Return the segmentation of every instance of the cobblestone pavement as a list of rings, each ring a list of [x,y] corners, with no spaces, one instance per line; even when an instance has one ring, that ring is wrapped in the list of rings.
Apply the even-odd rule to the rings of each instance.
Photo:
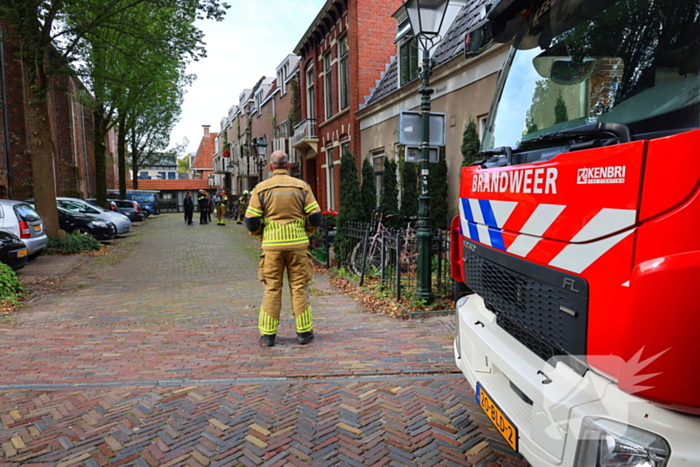
[[[94,258],[56,292],[30,300],[27,308],[14,316],[13,321],[0,324],[0,466],[31,465],[62,466],[167,466],[171,465],[274,466],[380,465],[403,466],[461,465],[519,466],[528,464],[508,447],[476,404],[472,390],[454,366],[452,350],[453,318],[434,318],[422,321],[399,321],[360,310],[352,299],[334,290],[323,273],[315,275],[311,288],[317,338],[308,346],[297,345],[291,311],[284,309],[276,347],[268,348],[257,346],[257,318],[262,289],[256,278],[258,246],[239,224],[186,227],[180,215],[164,215],[150,220],[118,244],[115,254]]]

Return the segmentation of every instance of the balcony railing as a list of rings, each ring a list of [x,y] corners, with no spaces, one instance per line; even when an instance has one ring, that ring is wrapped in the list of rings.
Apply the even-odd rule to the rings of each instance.
[[[291,141],[291,145],[295,146],[298,142],[306,140],[314,140],[318,139],[317,134],[317,130],[316,119],[306,119],[297,125],[294,130],[294,135]]]

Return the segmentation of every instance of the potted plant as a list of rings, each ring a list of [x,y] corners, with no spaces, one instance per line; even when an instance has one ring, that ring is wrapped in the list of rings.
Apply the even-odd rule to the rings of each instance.
[[[335,236],[335,232],[337,224],[337,220],[338,212],[334,210],[327,210],[321,212],[323,218],[322,227],[325,226],[325,229],[329,232],[329,236]]]

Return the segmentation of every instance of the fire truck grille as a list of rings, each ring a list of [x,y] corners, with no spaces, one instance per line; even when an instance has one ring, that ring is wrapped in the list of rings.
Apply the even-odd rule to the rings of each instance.
[[[574,293],[551,284],[565,284],[563,273],[511,257],[505,258],[505,254],[491,250],[488,254],[492,257],[496,255],[503,255],[504,262],[515,269],[504,267],[501,262],[490,261],[477,253],[484,251],[484,247],[470,251],[465,248],[465,276],[467,285],[483,299],[487,308],[496,314],[498,325],[542,359],[546,361],[553,357],[569,355],[586,355],[587,309],[587,286],[583,297],[581,293]],[[546,276],[548,282],[538,280],[537,276]]]

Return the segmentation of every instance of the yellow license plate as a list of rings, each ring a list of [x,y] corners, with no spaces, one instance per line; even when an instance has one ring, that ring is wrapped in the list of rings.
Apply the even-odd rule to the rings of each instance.
[[[518,434],[517,429],[511,421],[505,415],[484,389],[479,382],[477,384],[476,391],[477,401],[481,407],[504,438],[513,450],[517,451],[518,447]]]
[[[39,231],[41,230],[41,226],[40,225],[37,225],[33,226],[33,227],[35,231]]]
[[[25,249],[17,252],[17,257],[19,258],[27,256],[28,252],[29,251]]]

